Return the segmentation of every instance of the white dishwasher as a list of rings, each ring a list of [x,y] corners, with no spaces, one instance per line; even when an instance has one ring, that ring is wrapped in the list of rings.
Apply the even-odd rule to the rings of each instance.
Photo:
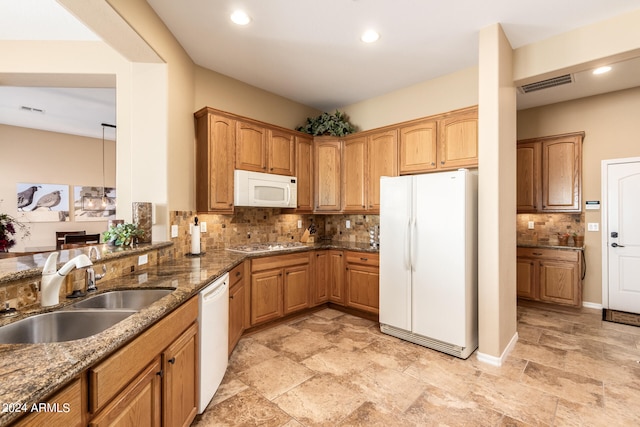
[[[199,292],[199,313],[198,317],[199,329],[199,358],[200,370],[199,385],[200,395],[198,405],[198,413],[200,414],[204,411],[211,400],[222,380],[228,364],[228,341],[229,275],[226,273]]]

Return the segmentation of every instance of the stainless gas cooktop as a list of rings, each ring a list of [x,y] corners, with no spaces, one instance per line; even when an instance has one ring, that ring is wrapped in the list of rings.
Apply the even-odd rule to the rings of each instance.
[[[275,242],[271,243],[258,243],[243,245],[232,246],[225,249],[235,252],[248,253],[273,252],[284,250],[288,250],[300,248],[304,248],[306,246],[302,243],[298,242],[286,242],[284,243]]]

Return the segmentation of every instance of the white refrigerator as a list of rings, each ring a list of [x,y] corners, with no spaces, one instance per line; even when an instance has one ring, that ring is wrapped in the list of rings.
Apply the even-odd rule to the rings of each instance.
[[[478,344],[477,297],[477,175],[465,169],[456,171],[407,176],[381,178],[380,239],[380,326],[382,332],[427,347],[465,359],[476,349]]]

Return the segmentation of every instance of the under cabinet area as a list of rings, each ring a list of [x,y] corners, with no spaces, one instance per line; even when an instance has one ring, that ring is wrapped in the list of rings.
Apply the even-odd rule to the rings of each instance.
[[[517,252],[517,294],[519,298],[580,307],[582,303],[582,273],[583,263],[580,250],[570,250],[539,248],[526,248],[518,247]]]
[[[582,145],[584,136],[583,132],[559,135],[518,141],[517,148],[517,213],[554,212],[581,212],[582,194]]]

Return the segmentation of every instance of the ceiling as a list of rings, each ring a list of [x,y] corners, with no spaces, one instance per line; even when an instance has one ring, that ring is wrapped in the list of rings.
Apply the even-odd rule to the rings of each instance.
[[[574,2],[551,0],[491,0],[484,2],[461,0],[447,4],[430,0],[331,0],[314,1],[286,0],[180,0],[147,0],[188,53],[197,64],[257,87],[323,111],[329,111],[476,65],[478,60],[478,31],[487,25],[500,22],[512,46],[516,48],[640,8],[640,0],[582,0],[578,9]],[[37,82],[15,84],[16,79],[5,80],[0,73],[0,123],[99,137],[103,136],[100,123],[115,123],[115,88],[103,85],[89,89],[39,88]],[[0,0],[0,40],[100,40],[95,34],[54,0]],[[640,86],[640,58],[615,64],[612,72],[594,77],[589,70],[574,74],[574,83],[518,96],[518,108],[523,109],[633,87]],[[247,26],[239,27],[229,21],[229,16],[236,7],[242,7],[253,19]],[[373,27],[382,35],[377,43],[366,44],[359,40],[361,32]],[[21,106],[43,109],[45,113],[27,113]],[[67,83],[54,86],[72,86]]]

